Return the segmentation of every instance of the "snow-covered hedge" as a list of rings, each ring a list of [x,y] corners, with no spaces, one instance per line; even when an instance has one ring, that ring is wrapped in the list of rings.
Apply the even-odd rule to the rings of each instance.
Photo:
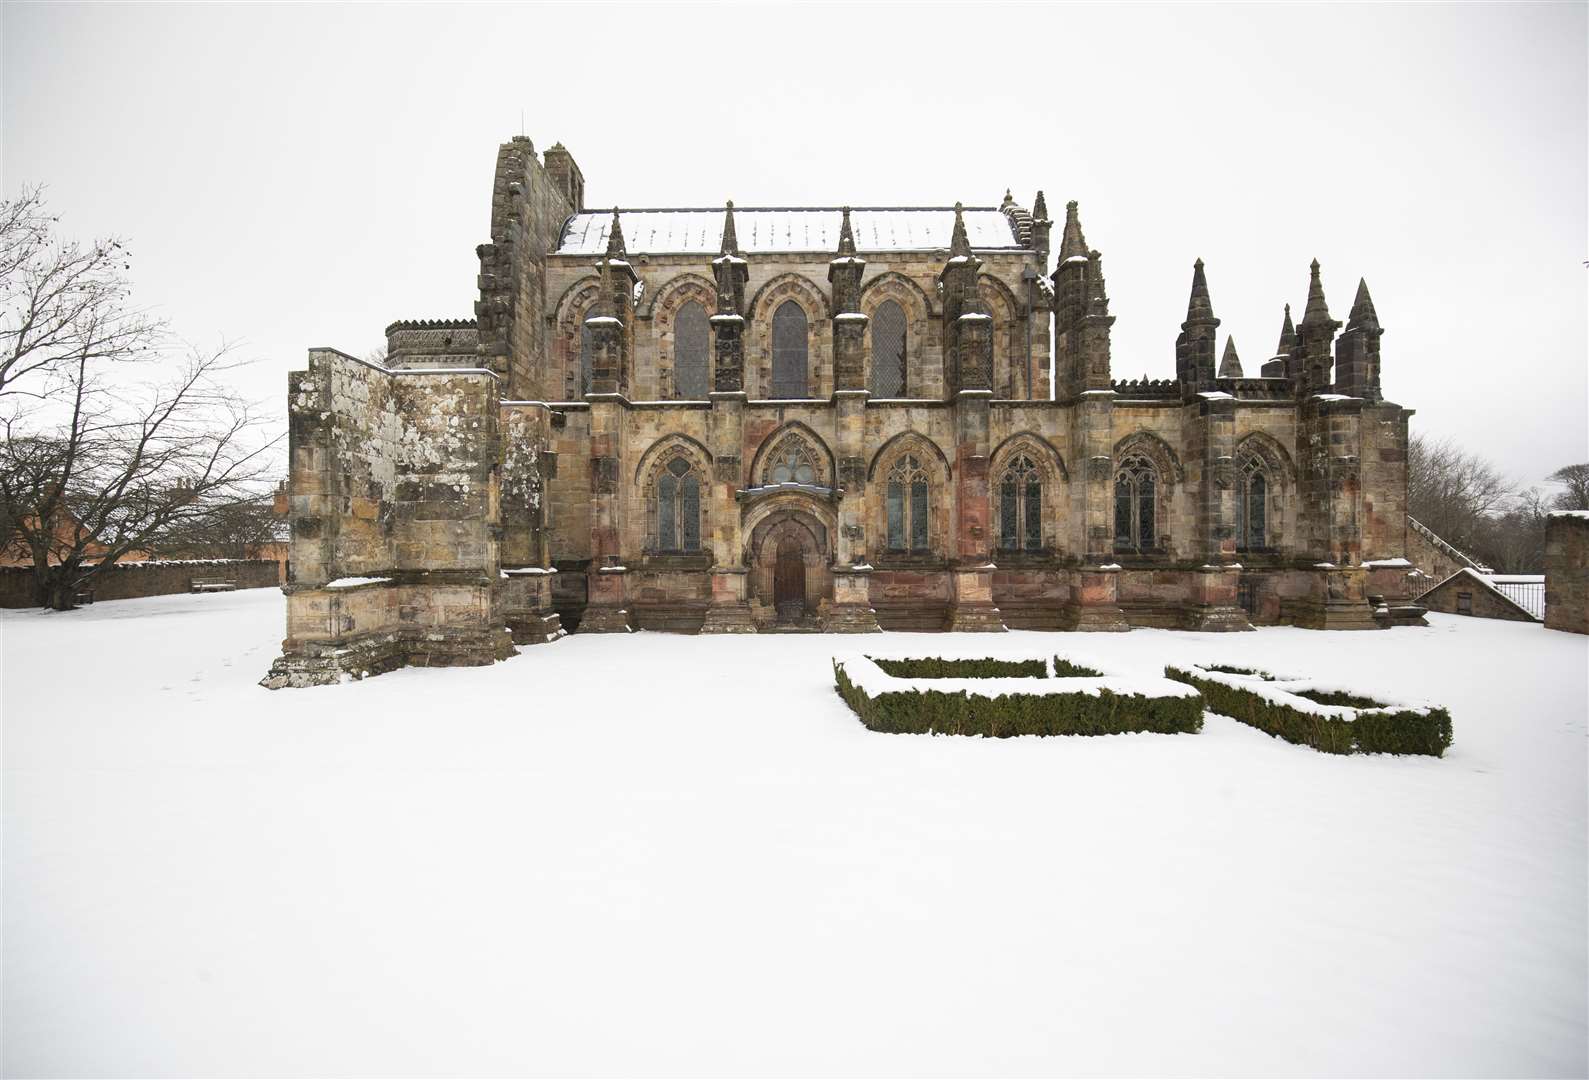
[[[1441,756],[1452,742],[1452,724],[1446,709],[1423,703],[1385,703],[1347,689],[1247,668],[1212,665],[1188,665],[1184,668],[1171,665],[1164,670],[1167,677],[1199,689],[1210,710],[1232,718],[1290,742],[1309,746],[1329,754],[1381,753]]]
[[[856,655],[833,660],[837,692],[870,730],[894,733],[929,733],[999,737],[1018,735],[1097,735],[1136,732],[1176,733],[1202,730],[1203,701],[1195,689],[1166,679],[1126,677],[1099,673],[1058,657],[1023,660],[954,660]],[[1031,674],[1011,677],[1011,668]]]

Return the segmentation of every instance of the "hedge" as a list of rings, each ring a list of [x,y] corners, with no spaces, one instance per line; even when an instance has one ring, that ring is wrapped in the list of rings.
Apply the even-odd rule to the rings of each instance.
[[[1287,741],[1333,754],[1382,753],[1441,757],[1452,741],[1452,725],[1448,711],[1442,707],[1406,704],[1388,704],[1346,691],[1316,688],[1307,680],[1287,680],[1256,670],[1232,675],[1229,668],[1192,665],[1187,669],[1167,666],[1165,676],[1199,689],[1209,709]]]
[[[971,659],[911,658],[899,659],[873,658],[873,662],[887,674],[900,678],[975,678],[1014,677],[1048,678],[1048,663],[1043,659],[1002,660],[993,658]]]
[[[1032,683],[1028,691],[1021,679],[1001,678],[985,687],[935,687],[893,675],[882,666],[885,662],[899,670],[932,670],[898,665],[930,664],[926,660],[881,661],[864,656],[833,660],[836,690],[869,730],[887,733],[969,735],[1003,738],[1018,735],[1102,735],[1132,732],[1193,733],[1202,730],[1203,698],[1166,680],[1101,676],[1085,679],[1065,675]]]

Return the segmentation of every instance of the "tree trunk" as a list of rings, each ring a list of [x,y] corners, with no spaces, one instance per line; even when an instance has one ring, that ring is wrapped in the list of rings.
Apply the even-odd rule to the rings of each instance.
[[[35,574],[35,599],[40,606],[59,611],[75,610],[78,587],[78,568],[70,565],[54,565],[46,568],[42,575]]]

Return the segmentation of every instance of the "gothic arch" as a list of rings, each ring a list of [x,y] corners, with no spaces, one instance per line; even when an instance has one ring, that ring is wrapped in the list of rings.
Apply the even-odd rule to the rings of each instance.
[[[996,474],[1010,457],[1026,449],[1034,458],[1058,482],[1069,483],[1068,471],[1061,455],[1048,440],[1037,433],[1029,430],[1015,433],[1004,439],[994,451],[990,459],[990,475]]]
[[[806,315],[807,325],[806,396],[821,398],[831,392],[831,330],[830,307],[826,294],[805,276],[792,272],[778,275],[767,282],[756,292],[748,306],[751,322],[747,345],[745,388],[750,397],[765,398],[772,393],[772,346],[773,314],[784,301],[794,301]]]
[[[579,279],[565,290],[557,305],[556,331],[553,338],[553,371],[561,373],[560,385],[565,400],[579,400],[581,396],[580,385],[580,353],[584,319],[600,295],[600,280],[593,275]]]
[[[835,468],[833,455],[825,440],[807,425],[799,421],[790,421],[771,432],[761,443],[753,458],[749,475],[752,485],[761,486],[765,484],[764,470],[770,465],[768,458],[784,439],[793,433],[800,436],[813,450],[820,466],[818,486],[834,487]]]
[[[1129,434],[1118,440],[1113,449],[1113,459],[1116,465],[1124,458],[1134,454],[1142,456],[1151,462],[1158,471],[1162,485],[1167,491],[1184,483],[1184,471],[1177,455],[1163,438],[1149,431],[1138,431]]]
[[[1290,455],[1279,441],[1265,432],[1252,431],[1237,441],[1234,456],[1238,465],[1244,456],[1257,457],[1273,477],[1288,489],[1295,485],[1295,469]]]
[[[709,318],[716,309],[717,295],[715,285],[700,275],[688,273],[670,279],[657,292],[650,308],[652,328],[657,348],[657,397],[664,399],[681,397],[677,387],[675,319],[682,307],[692,301],[700,303]],[[710,334],[707,341],[707,388],[711,388],[714,368]]]
[[[885,299],[892,298],[901,303],[912,321],[929,318],[937,314],[932,297],[917,281],[897,271],[887,271],[867,282],[862,286],[861,299],[861,310],[869,314]]]
[[[914,446],[919,449],[923,465],[928,465],[928,459],[936,461],[941,469],[945,483],[952,475],[952,467],[944,452],[934,441],[915,431],[905,431],[891,438],[874,454],[867,471],[868,482],[872,481],[882,465]]]
[[[687,434],[675,432],[659,437],[642,455],[636,466],[634,477],[636,484],[643,484],[650,474],[656,470],[660,459],[671,456],[668,452],[676,447],[693,458],[696,464],[702,468],[703,474],[709,477],[714,458],[709,450],[700,442]]]

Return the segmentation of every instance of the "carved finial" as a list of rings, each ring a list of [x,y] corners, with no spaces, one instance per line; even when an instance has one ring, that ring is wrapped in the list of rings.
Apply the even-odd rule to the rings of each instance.
[[[955,217],[950,249],[951,257],[970,256],[971,250],[965,224],[963,218],[963,204],[957,201],[954,208],[955,212]]]
[[[1218,378],[1242,378],[1243,374],[1233,336],[1228,336],[1218,372]]]
[[[1007,188],[1002,200],[1000,209],[1003,209],[1013,205],[1014,201],[1011,189]]]
[[[1040,221],[1048,221],[1048,215],[1045,196],[1043,191],[1039,189],[1036,194],[1032,210],[1032,215],[1035,220]]]
[[[610,227],[606,254],[608,258],[626,258],[625,242],[621,227],[619,209],[615,206],[613,210],[612,219]]]
[[[1067,203],[1066,217],[1059,254],[1060,261],[1079,255],[1087,255],[1088,249],[1079,220],[1078,203],[1073,200]]]
[[[840,257],[856,255],[856,250],[850,216],[850,208],[847,206],[842,208],[841,230],[838,245],[838,253]]]

